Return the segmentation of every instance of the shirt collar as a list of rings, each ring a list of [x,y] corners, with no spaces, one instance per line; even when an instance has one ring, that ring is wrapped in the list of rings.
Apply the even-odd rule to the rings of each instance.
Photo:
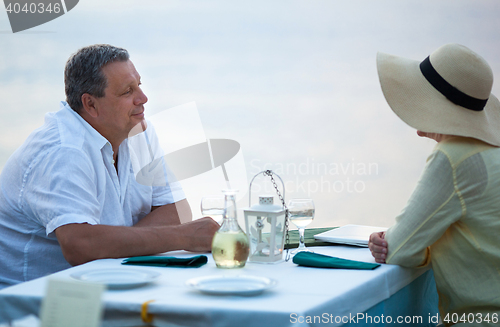
[[[104,137],[96,130],[86,121],[75,111],[64,101],[61,101],[60,108],[65,111],[65,115],[73,117],[77,121],[84,127],[88,134],[89,141],[94,145],[100,149],[102,149],[109,141]]]

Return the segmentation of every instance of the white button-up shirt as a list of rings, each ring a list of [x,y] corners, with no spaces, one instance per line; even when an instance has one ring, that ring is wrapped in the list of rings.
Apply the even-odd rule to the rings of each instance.
[[[111,144],[65,103],[61,101],[61,109],[57,112],[47,114],[44,125],[32,133],[25,142],[11,157],[6,164],[0,177],[0,288],[39,277],[70,267],[64,257],[53,230],[65,224],[80,223],[132,226],[151,211],[151,207],[177,202],[185,198],[179,183],[173,180],[161,156],[151,151],[157,147],[158,141],[151,125],[146,131],[124,141],[119,147],[118,160],[118,173],[115,169]],[[144,170],[144,164],[152,161]]]

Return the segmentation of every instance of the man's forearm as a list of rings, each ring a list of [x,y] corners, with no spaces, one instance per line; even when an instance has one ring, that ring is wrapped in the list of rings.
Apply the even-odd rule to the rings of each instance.
[[[76,265],[97,259],[108,258],[115,258],[141,255],[145,255],[174,250],[178,250],[183,248],[182,239],[176,231],[176,226],[164,227],[141,227],[135,228],[131,227],[102,225],[78,224],[67,224],[56,229],[56,234],[66,259],[71,265]]]
[[[144,255],[150,255],[163,252],[178,250],[198,251],[203,252],[210,250],[213,236],[219,225],[210,218],[204,218],[181,225],[150,227],[133,227],[83,224],[71,224],[60,226],[55,230],[56,236],[61,246],[64,257],[71,265],[79,265],[93,260],[107,258],[117,258]]]
[[[134,227],[142,227],[163,226],[167,226],[176,225],[187,222],[192,220],[192,216],[191,211],[189,204],[186,199],[184,199],[175,203],[174,203],[156,207],[152,207],[152,211],[138,222]]]

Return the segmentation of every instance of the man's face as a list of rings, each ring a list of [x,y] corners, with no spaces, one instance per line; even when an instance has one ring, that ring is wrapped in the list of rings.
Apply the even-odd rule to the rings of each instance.
[[[128,137],[128,134],[133,127],[144,119],[144,104],[149,100],[140,88],[140,76],[131,61],[129,60],[122,62],[113,62],[104,66],[102,70],[107,79],[107,84],[104,97],[100,98],[95,98],[95,106],[98,110],[99,132],[110,140],[122,140]]]

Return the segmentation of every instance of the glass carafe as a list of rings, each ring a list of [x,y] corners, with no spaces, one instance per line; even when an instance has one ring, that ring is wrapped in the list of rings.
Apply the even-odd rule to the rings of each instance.
[[[237,191],[233,190],[224,190],[225,199],[223,220],[220,229],[215,233],[212,244],[212,255],[218,268],[239,268],[245,266],[249,253],[249,245],[247,236],[240,227],[237,220],[237,215],[235,195]]]

